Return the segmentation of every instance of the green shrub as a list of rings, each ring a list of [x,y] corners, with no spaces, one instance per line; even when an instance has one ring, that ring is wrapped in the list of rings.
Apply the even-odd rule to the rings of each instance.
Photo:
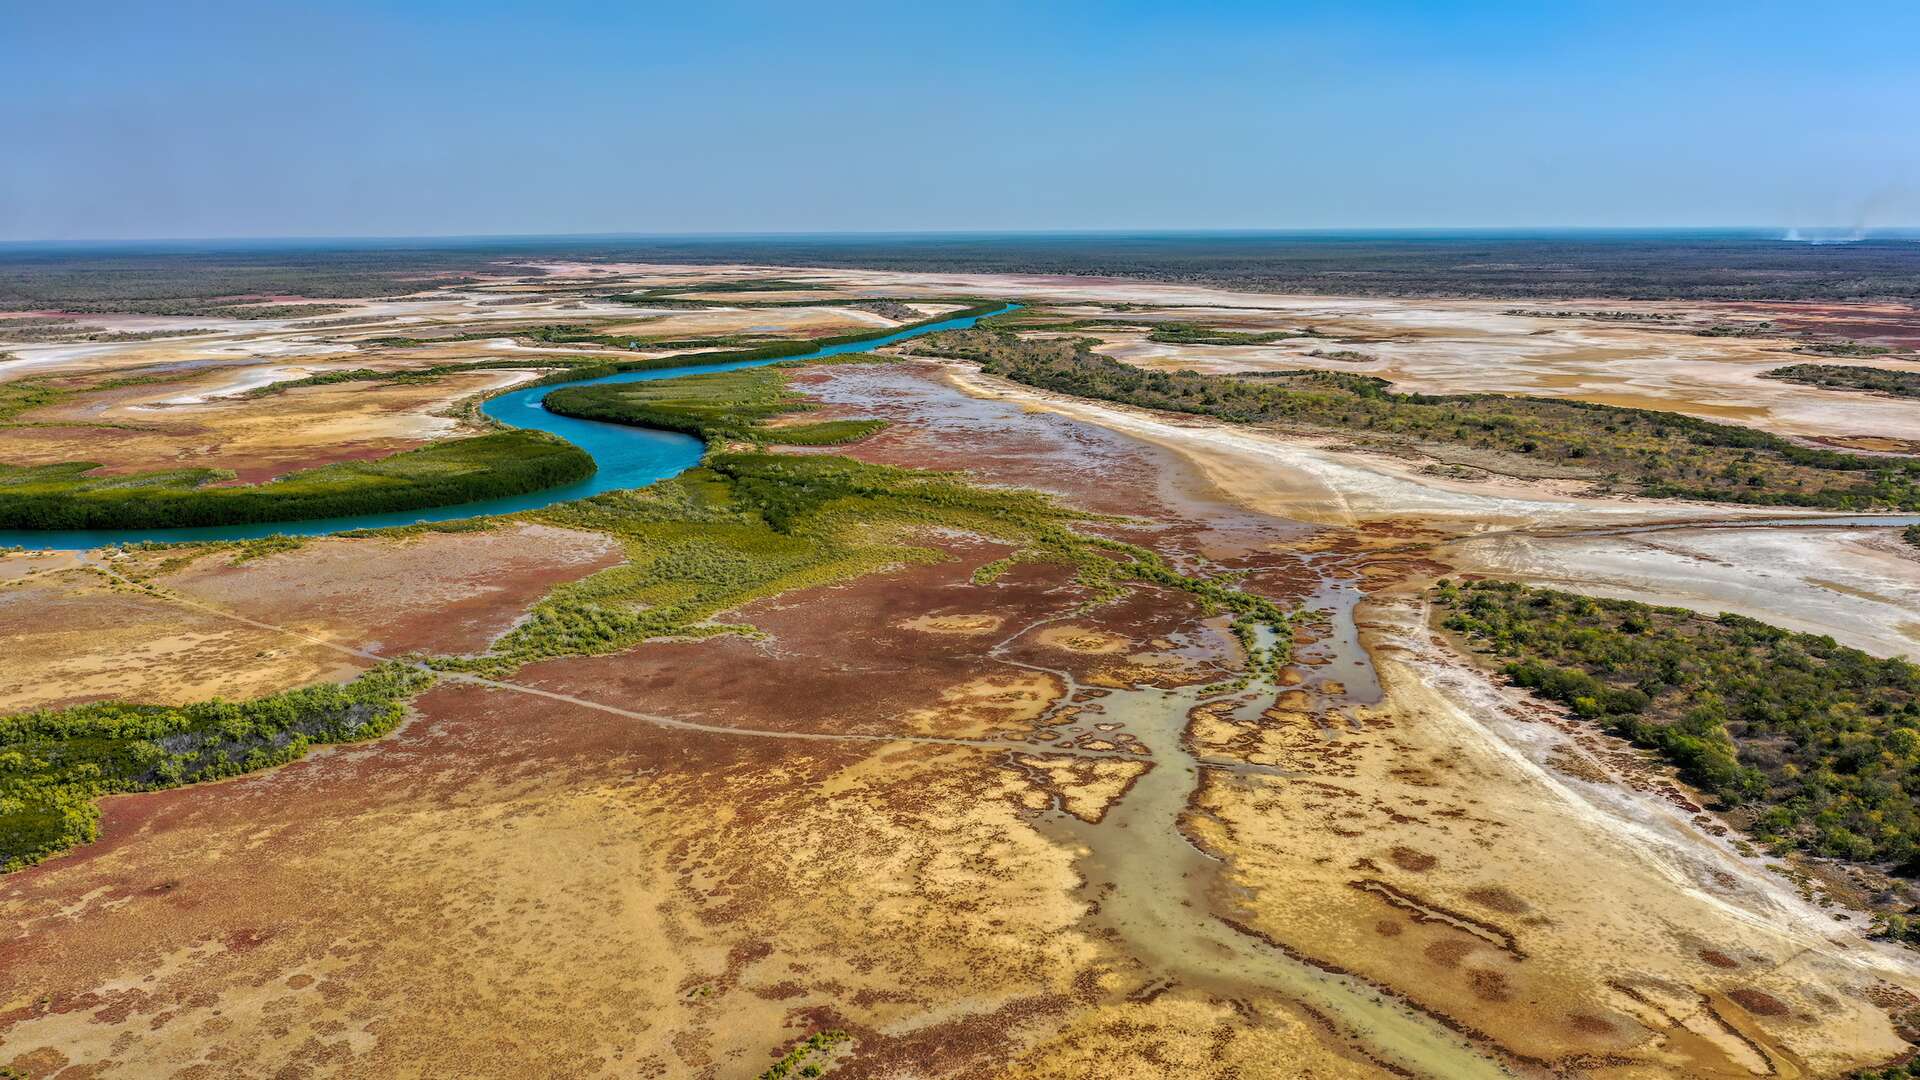
[[[1734,614],[1711,618],[1680,610],[1483,580],[1463,587],[1445,583],[1433,591],[1448,628],[1508,659],[1502,670],[1515,684],[1562,703],[1674,763],[1688,780],[1727,804],[1756,836],[1771,843],[1854,861],[1895,864],[1913,873],[1920,861],[1920,668],[1902,659],[1878,659],[1820,636],[1795,633]]]
[[[0,717],[0,869],[12,871],[96,838],[99,818],[96,799],[105,794],[158,789],[234,775],[299,759],[314,745],[372,738],[392,730],[404,713],[404,701],[432,681],[430,676],[408,665],[388,664],[369,672],[350,684],[312,686],[237,704],[217,700],[182,707],[100,703]]]

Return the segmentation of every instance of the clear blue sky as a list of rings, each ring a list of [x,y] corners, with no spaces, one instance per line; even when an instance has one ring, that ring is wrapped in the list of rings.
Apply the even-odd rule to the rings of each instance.
[[[1920,3],[1902,3],[1067,4],[557,3],[0,3],[0,239],[825,230],[1920,224]]]

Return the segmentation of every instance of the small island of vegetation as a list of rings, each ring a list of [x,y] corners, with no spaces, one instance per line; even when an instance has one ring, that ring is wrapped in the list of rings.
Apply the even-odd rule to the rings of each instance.
[[[665,429],[695,435],[711,443],[739,442],[814,446],[842,444],[862,439],[886,426],[885,420],[847,419],[800,424],[769,424],[773,418],[812,408],[804,399],[784,389],[786,373],[775,366],[726,372],[697,373],[666,380],[565,387],[549,392],[543,404],[554,413],[585,419]]]
[[[1763,377],[1831,389],[1859,391],[1899,397],[1920,397],[1920,372],[1852,365],[1798,364],[1767,371]]]

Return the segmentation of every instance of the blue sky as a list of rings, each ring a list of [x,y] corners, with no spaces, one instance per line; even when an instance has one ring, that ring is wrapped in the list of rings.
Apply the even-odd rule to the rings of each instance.
[[[1920,3],[900,4],[42,4],[0,0],[0,239],[724,231],[1920,224]]]

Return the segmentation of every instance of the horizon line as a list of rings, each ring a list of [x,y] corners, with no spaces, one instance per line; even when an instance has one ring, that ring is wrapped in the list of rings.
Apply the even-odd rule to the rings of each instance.
[[[638,240],[701,241],[857,238],[976,237],[1132,237],[1217,236],[1224,237],[1424,234],[1437,235],[1553,235],[1642,233],[1737,234],[1779,233],[1781,241],[1799,241],[1797,234],[1854,241],[1920,238],[1920,224],[1879,226],[1795,225],[1574,225],[1233,227],[959,228],[779,230],[731,230],[636,232],[363,234],[243,234],[212,236],[164,236],[0,239],[0,248],[96,248],[139,245],[476,242],[491,241],[597,241]]]

